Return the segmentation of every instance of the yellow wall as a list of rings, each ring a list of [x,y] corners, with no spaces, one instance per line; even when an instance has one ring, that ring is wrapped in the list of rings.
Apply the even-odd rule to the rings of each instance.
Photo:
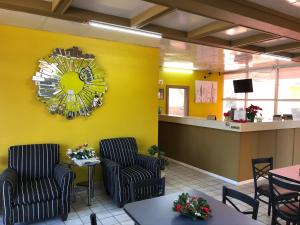
[[[205,117],[208,115],[217,115],[217,119],[222,119],[222,105],[223,83],[223,75],[219,75],[219,73],[214,73],[205,79],[203,77],[208,75],[208,71],[194,71],[193,74],[184,74],[180,73],[168,72],[161,71],[159,77],[160,80],[163,80],[163,85],[159,85],[160,88],[164,88],[164,93],[166,94],[166,85],[178,85],[189,86],[189,115],[192,116]],[[218,92],[217,103],[195,103],[195,80],[218,81]],[[165,113],[166,105],[166,97],[165,95],[163,100],[159,100],[159,105],[162,109],[162,113]]]
[[[100,139],[105,138],[123,136],[133,136],[137,138],[140,151],[145,151],[151,145],[157,143],[157,83],[159,71],[159,53],[158,49],[74,36],[5,26],[0,26],[0,41],[1,45],[0,64],[0,100],[1,104],[0,117],[0,168],[1,172],[7,165],[7,150],[10,145],[33,143],[59,143],[61,147],[61,159],[65,159],[65,149],[71,147],[75,147],[86,142],[98,150],[98,143]],[[103,107],[95,110],[90,118],[76,118],[72,120],[67,120],[58,115],[50,115],[44,105],[36,99],[35,94],[36,88],[31,79],[37,68],[39,59],[48,55],[55,47],[68,48],[78,45],[85,53],[93,53],[96,57],[98,64],[102,66],[106,72],[106,79],[109,89],[104,98],[104,103]]]

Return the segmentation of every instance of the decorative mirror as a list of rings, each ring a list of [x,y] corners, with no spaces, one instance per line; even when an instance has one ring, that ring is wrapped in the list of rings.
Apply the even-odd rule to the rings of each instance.
[[[104,79],[104,71],[96,65],[95,55],[89,54],[84,54],[77,46],[69,49],[63,49],[57,48],[46,58],[39,60],[39,69],[33,78],[37,87],[37,96],[39,100],[47,105],[48,109],[51,114],[60,114],[64,116],[68,119],[72,119],[78,116],[90,116],[93,109],[102,106],[103,101],[103,97],[107,89]]]

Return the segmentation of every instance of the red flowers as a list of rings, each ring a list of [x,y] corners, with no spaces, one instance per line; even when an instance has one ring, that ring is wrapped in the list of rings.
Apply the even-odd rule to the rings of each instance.
[[[224,115],[224,117],[230,117],[231,115],[231,113],[230,112],[226,112],[222,115]]]
[[[209,212],[209,208],[205,207],[203,207],[202,210],[203,212],[208,213]]]
[[[176,206],[176,211],[179,212],[181,211],[182,205],[178,204]]]
[[[256,117],[256,115],[258,112],[258,111],[262,110],[262,108],[258,106],[256,106],[251,104],[250,106],[246,108],[247,115],[248,114],[254,114]]]
[[[204,199],[200,197],[195,196],[191,196],[187,193],[183,193],[178,196],[178,199],[173,202],[173,210],[183,215],[188,216],[194,219],[204,219],[204,220],[208,219],[211,215],[211,209],[207,201],[207,200]]]

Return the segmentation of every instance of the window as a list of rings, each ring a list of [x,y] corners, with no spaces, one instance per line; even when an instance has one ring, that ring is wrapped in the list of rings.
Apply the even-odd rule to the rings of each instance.
[[[264,110],[260,111],[262,117],[266,120],[271,120],[273,118],[274,112],[274,100],[266,101],[262,101],[256,100],[258,101],[248,100],[247,103],[247,107],[251,105],[251,104],[259,106]],[[259,114],[258,116],[260,116]]]
[[[260,70],[252,72],[249,73],[249,78],[252,79],[253,85],[253,91],[252,93],[248,93],[248,99],[270,99],[274,100],[275,96],[275,88],[276,74],[276,70],[272,69],[268,70]]]
[[[167,110],[167,114],[171,115],[182,116],[187,116],[188,114],[188,87],[182,86],[167,86]]]
[[[279,80],[278,95],[278,99],[299,99],[300,101],[300,67],[295,67],[293,68],[285,68],[279,69]]]
[[[292,114],[294,119],[296,120],[300,120],[300,101],[279,101],[278,104],[278,114]]]
[[[295,119],[300,120],[300,67],[294,67],[290,68],[283,68],[279,69],[278,95],[278,114],[292,114],[294,118]]]
[[[300,67],[288,67],[276,69],[272,68],[261,70],[256,69],[242,73],[229,74],[224,76],[223,101],[223,112],[227,112],[231,107],[240,108],[244,106],[242,105],[248,106],[252,104],[260,106],[263,110],[261,115],[267,120],[271,120],[274,114],[293,114],[294,119],[300,120]],[[251,78],[253,82],[253,93],[249,93],[244,97],[240,94],[233,94],[233,80],[240,79],[244,79],[246,78]]]
[[[235,108],[237,109],[246,107],[245,106],[245,101],[243,100],[224,100],[223,103],[223,112],[228,112],[231,108]]]

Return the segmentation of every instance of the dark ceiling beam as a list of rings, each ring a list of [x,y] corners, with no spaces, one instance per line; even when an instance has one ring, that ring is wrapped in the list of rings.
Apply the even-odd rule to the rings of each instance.
[[[164,5],[168,7],[172,7],[191,13],[231,23],[236,24],[264,32],[281,36],[297,40],[300,40],[300,19],[294,18],[280,12],[274,12],[274,10],[269,10],[257,4],[243,0],[183,0],[145,0],[145,1],[157,4]]]
[[[281,37],[265,33],[260,33],[262,34],[258,34],[243,38],[231,41],[231,46],[235,47],[247,45],[252,44],[258,43],[271,40],[280,38]]]
[[[264,51],[266,49],[261,47],[249,45],[250,46],[236,47],[231,47],[230,45],[230,41],[222,39],[215,37],[209,36],[198,39],[194,39],[188,38],[187,33],[187,32],[169,28],[159,26],[151,24],[149,24],[142,29],[146,30],[160,33],[162,34],[164,38],[169,39],[180,41],[197,44],[209,46],[213,47],[229,49],[233,50],[246,52],[251,53],[256,53],[260,51]]]
[[[170,8],[165,6],[157,5],[154,6],[137,15],[131,19],[131,27],[138,28],[140,28],[150,23],[154,20],[158,18],[168,14],[175,10],[174,8]]]
[[[268,53],[280,52],[288,50],[291,50],[300,48],[300,42],[290,42],[292,43],[288,43],[274,46],[266,48],[265,52]]]
[[[38,0],[26,0],[26,4],[25,5],[24,1],[18,0],[0,0],[0,8],[8,9],[10,10],[19,11],[36,14],[43,15],[50,15],[52,6],[51,2],[44,1]]]
[[[73,0],[52,0],[52,9],[51,7],[52,12],[59,14],[64,14],[71,5],[71,4]]]
[[[217,21],[213,22],[195,29],[189,32],[188,33],[188,37],[191,38],[199,38],[207,36],[214,33],[232,28],[236,26],[236,25],[222,21]]]
[[[298,58],[300,61],[300,53],[294,53],[292,57],[294,58]]]

